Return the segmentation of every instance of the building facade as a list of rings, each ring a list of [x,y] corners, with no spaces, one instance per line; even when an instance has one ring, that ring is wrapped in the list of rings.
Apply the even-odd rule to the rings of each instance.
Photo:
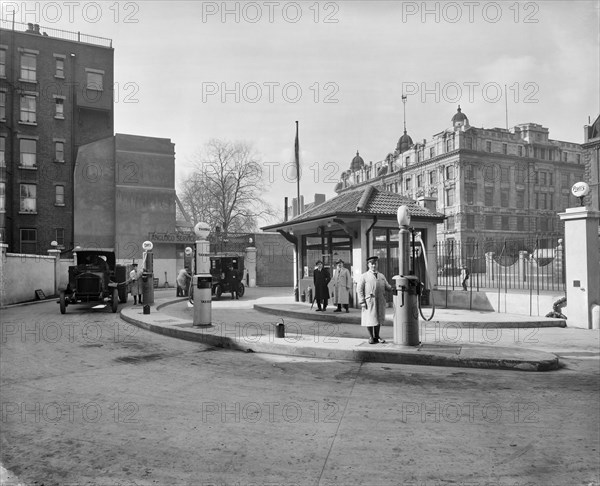
[[[459,106],[458,111],[452,118],[450,127],[433,135],[431,139],[414,143],[405,130],[394,151],[378,162],[366,164],[358,152],[336,186],[336,193],[342,194],[359,186],[374,185],[410,198],[424,200],[427,207],[444,214],[447,220],[438,227],[437,239],[468,243],[482,238],[498,239],[540,234],[555,238],[562,234],[560,220],[556,214],[577,203],[570,192],[572,185],[583,177],[585,169],[581,144],[549,139],[549,129],[534,123],[523,123],[510,129],[494,128],[490,129],[473,127]]]
[[[584,178],[582,180],[588,183],[590,187],[590,193],[586,198],[586,205],[596,211],[600,211],[600,184],[599,180],[600,168],[600,114],[596,119],[593,124],[584,126],[584,143],[582,146],[584,150],[585,170]]]
[[[8,245],[8,251],[16,253],[46,253],[52,241],[56,241],[61,249],[73,248],[74,188],[76,154],[79,147],[90,142],[112,136],[114,128],[113,90],[114,78],[114,53],[111,40],[82,34],[41,27],[36,24],[24,24],[2,21],[0,35],[0,239]],[[83,177],[94,177],[94,174],[79,174]]]

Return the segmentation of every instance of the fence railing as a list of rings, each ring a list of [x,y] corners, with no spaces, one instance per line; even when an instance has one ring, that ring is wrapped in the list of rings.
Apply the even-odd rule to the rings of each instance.
[[[436,252],[438,271],[438,287],[446,287],[459,290],[463,288],[464,267],[470,275],[466,283],[467,287],[474,290],[487,289],[507,289],[561,291],[565,291],[565,274],[563,241],[555,236],[536,235],[528,238],[458,242],[450,239],[438,242]]]
[[[21,32],[34,34],[76,42],[90,44],[105,47],[112,48],[112,39],[85,34],[78,32],[67,31],[49,27],[41,27],[37,24],[23,23],[5,19],[0,19],[0,28],[8,30],[14,30],[17,32]]]

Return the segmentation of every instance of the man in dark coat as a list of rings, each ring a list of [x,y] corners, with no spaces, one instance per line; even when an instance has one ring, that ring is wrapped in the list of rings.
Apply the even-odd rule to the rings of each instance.
[[[326,311],[329,297],[328,285],[331,279],[328,270],[323,267],[323,261],[317,261],[313,276],[313,280],[315,293],[314,298],[317,304],[317,308],[316,311]]]

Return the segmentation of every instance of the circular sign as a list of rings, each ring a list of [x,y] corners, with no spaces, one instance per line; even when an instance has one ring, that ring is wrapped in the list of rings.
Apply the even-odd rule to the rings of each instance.
[[[198,222],[194,227],[194,231],[197,236],[201,239],[206,239],[208,236],[210,232],[210,227],[207,223],[203,222]]]
[[[152,242],[147,240],[148,241],[144,241],[142,245],[143,250],[147,251],[151,251],[153,248],[153,244]]]
[[[571,191],[574,196],[578,197],[582,197],[588,195],[590,190],[589,185],[585,182],[576,182],[572,187]]]
[[[194,250],[190,247],[186,247],[185,250],[185,255],[188,256],[192,255],[193,251]]]

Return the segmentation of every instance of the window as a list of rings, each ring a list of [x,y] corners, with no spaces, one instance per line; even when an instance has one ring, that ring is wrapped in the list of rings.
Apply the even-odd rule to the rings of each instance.
[[[523,190],[518,190],[516,193],[516,207],[519,209],[523,209],[524,207],[525,198],[525,194]]]
[[[87,86],[86,84],[87,89],[101,91],[103,90],[103,73],[91,71],[87,71]]]
[[[538,193],[536,199],[536,209],[540,209],[542,210],[546,209],[546,194],[542,193]]]
[[[485,229],[494,229],[494,216],[488,215],[486,215],[485,218]]]
[[[433,147],[432,146],[429,150],[429,157],[432,158],[435,156],[435,148]]]
[[[5,120],[6,118],[6,92],[4,91],[0,91],[0,120]]]
[[[523,156],[523,148],[522,146],[518,146],[518,154],[519,156]]]
[[[5,200],[7,199],[5,197],[6,193],[6,183],[4,182],[0,182],[0,211],[4,212],[6,208]]]
[[[561,187],[567,189],[569,188],[569,174],[567,174],[563,173],[562,175],[561,173]]]
[[[455,217],[453,216],[447,216],[446,223],[446,228],[448,231],[452,231],[455,230]]]
[[[406,165],[408,166],[410,163],[410,156],[406,156],[405,161]]]
[[[538,171],[537,174],[537,181],[536,181],[538,185],[545,186],[546,184],[546,173],[541,171]]]
[[[58,118],[63,119],[64,117],[64,99],[62,98],[57,98],[59,97],[55,98],[55,118]]]
[[[486,187],[485,190],[485,197],[484,202],[485,206],[493,206],[494,204],[494,188],[492,187]]]
[[[64,193],[65,187],[62,185],[56,185],[55,188],[55,205],[64,206],[65,202],[64,197]]]
[[[549,149],[548,152],[548,160],[552,161],[553,159],[553,150]]]
[[[477,187],[471,184],[466,184],[465,187],[465,200],[466,204],[474,204],[475,196],[475,188]]]
[[[449,206],[453,206],[455,203],[455,190],[452,186],[446,190],[446,205]]]
[[[567,152],[564,152],[563,155],[563,161],[566,162],[567,162]]]
[[[56,228],[55,231],[55,240],[57,243],[59,247],[64,247],[64,235],[65,231],[64,228]]]
[[[5,150],[6,145],[6,140],[4,137],[0,137],[0,167],[6,167]]]
[[[540,231],[548,231],[548,220],[545,218],[541,218],[540,221]]]
[[[576,154],[576,163],[579,164],[581,163],[581,156],[580,154]]]
[[[468,137],[466,139],[465,137],[466,147],[468,149],[472,149],[473,147],[473,142],[472,138]]]
[[[405,180],[405,190],[410,190],[411,186],[411,178],[409,177],[408,176]]]
[[[495,174],[495,166],[490,164],[491,165],[486,165],[484,169],[484,181],[487,182],[495,182],[496,177]]]
[[[36,123],[36,95],[25,95],[21,95],[20,116],[20,121],[30,123]]]
[[[486,151],[491,153],[492,149],[491,141],[486,141]]]
[[[446,152],[450,152],[450,151],[454,150],[454,139],[451,137],[446,140]]]
[[[502,216],[501,219],[501,229],[504,230],[509,230],[509,217],[507,216]]]
[[[507,144],[505,143],[502,144],[502,148],[503,154],[505,154],[506,156],[507,152]]]
[[[36,82],[37,77],[36,77],[37,55],[30,53],[21,53],[21,74],[20,79],[31,82]]]
[[[466,215],[466,225],[468,229],[474,229],[475,227],[475,215],[471,214],[467,214],[469,215]]]
[[[29,253],[33,254],[37,252],[37,229],[20,229],[20,243],[21,241],[20,250],[21,253]]]
[[[418,174],[416,179],[417,185],[418,188],[422,187],[423,183],[423,178],[422,174]]]
[[[6,50],[4,49],[0,49],[0,77],[5,77],[6,75]]]
[[[450,165],[445,168],[445,172],[446,180],[454,180],[454,166],[453,166]]]
[[[501,182],[509,182],[509,168],[505,167],[502,167],[500,170],[500,174]]]
[[[502,191],[501,189],[501,206],[504,207],[508,207],[509,205],[509,192],[507,189],[503,189]]]
[[[37,151],[37,141],[29,139],[20,139],[20,166],[25,167],[36,167]]]
[[[55,61],[55,77],[62,78],[64,78],[64,59],[60,58],[56,58]]]
[[[543,160],[545,160],[546,156],[546,150],[544,148],[540,148],[540,158]]]
[[[433,185],[434,184],[437,182],[436,172],[437,171],[433,170],[429,172],[429,184]]]
[[[37,211],[36,202],[36,196],[37,188],[35,184],[20,184],[20,212],[26,212],[33,213]]]
[[[465,166],[465,178],[468,180],[474,180],[475,178],[475,170],[473,165],[472,164],[468,164],[470,165]]]
[[[56,141],[55,144],[55,161],[60,162],[64,162],[64,142],[60,141]]]
[[[517,230],[520,231],[524,231],[525,229],[524,220],[526,219],[523,217],[518,217],[517,220]]]

